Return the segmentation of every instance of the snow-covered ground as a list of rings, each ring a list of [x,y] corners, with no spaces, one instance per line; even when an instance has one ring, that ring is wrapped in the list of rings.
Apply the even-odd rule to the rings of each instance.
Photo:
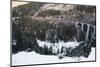
[[[42,55],[38,54],[35,52],[34,51],[30,52],[23,52],[25,51],[21,52],[20,52],[16,54],[12,55],[12,65],[25,65],[29,64],[27,65],[32,64],[40,64],[53,63],[67,62],[73,62],[86,61],[95,61],[95,48],[91,48],[92,50],[88,58],[82,57],[68,57],[64,56],[64,58],[60,59],[58,58],[59,54],[58,56],[52,55]],[[70,47],[74,46],[72,47],[78,46],[78,44],[74,45],[68,45],[69,44],[71,44],[71,42],[64,44],[63,42],[58,42],[60,43],[58,46],[56,42],[55,45],[59,47],[62,45],[65,46],[67,44],[67,46],[65,47]],[[42,42],[38,40],[38,43],[40,47],[43,47],[46,42]],[[49,45],[45,45],[49,48],[50,47],[48,46],[53,44],[49,43],[48,42]],[[77,43],[76,42],[72,42],[72,43],[73,44]]]

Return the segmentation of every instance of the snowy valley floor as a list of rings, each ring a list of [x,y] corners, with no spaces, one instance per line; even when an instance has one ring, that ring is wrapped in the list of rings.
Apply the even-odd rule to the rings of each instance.
[[[50,55],[41,55],[34,52],[35,51],[29,52],[20,52],[16,54],[12,55],[12,65],[23,65],[36,64],[41,64],[54,63],[67,62],[73,62],[86,61],[95,61],[95,48],[91,48],[92,50],[88,58],[82,57],[75,57],[77,58],[73,57],[65,57],[61,59],[58,58],[58,56]]]

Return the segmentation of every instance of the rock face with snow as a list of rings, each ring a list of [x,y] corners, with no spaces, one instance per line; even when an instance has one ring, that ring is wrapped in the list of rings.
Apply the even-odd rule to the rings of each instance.
[[[28,11],[24,13],[23,9],[22,11],[23,6],[22,5],[20,9],[20,6],[13,9],[12,27],[12,53],[15,54],[21,51],[32,52],[30,51],[35,51],[37,53],[45,55],[58,55],[60,59],[63,56],[76,57],[85,56],[83,57],[88,57],[91,51],[91,47],[95,47],[96,45],[96,24],[95,26],[96,21],[93,19],[93,21],[83,22],[76,22],[77,21],[75,18],[75,22],[64,20],[67,19],[71,19],[70,17],[76,17],[76,15],[74,14],[70,14],[70,10],[71,9],[72,11],[74,8],[74,6],[68,5],[62,5],[46,4],[44,5],[42,4],[38,6],[38,8],[35,7],[34,10],[36,11],[29,10],[29,13],[27,13]],[[57,16],[59,15],[59,11],[61,12],[65,11],[70,7],[72,8],[68,9],[67,13],[69,13],[69,14],[67,14],[72,16],[68,17],[70,16],[62,18],[60,17],[58,18]],[[39,17],[39,13],[42,13],[42,11],[46,11],[47,12],[41,15],[47,14],[46,15],[46,17]],[[56,16],[52,16],[52,14],[55,14],[55,12],[58,14]],[[85,11],[82,12],[83,16],[81,17],[85,16]],[[33,9],[31,5],[34,5],[34,3],[33,3],[30,4],[32,10]],[[30,9],[29,6],[25,9]],[[49,10],[50,9],[49,13],[45,10]],[[90,13],[88,19],[90,16],[93,13]],[[62,8],[63,9],[58,9],[58,8]],[[57,11],[52,11],[54,10],[58,10]],[[76,14],[80,13],[80,11],[77,13]],[[65,15],[61,13],[61,14],[65,16]],[[78,19],[80,21],[79,16]],[[35,4],[38,5],[38,3]],[[78,10],[74,11],[77,12],[77,11]],[[48,19],[45,18],[49,17],[48,18]],[[48,9],[46,8],[49,7]],[[74,13],[73,11],[71,12]],[[17,14],[16,12],[17,10]],[[67,9],[64,9],[65,8]],[[19,10],[19,13],[18,11]],[[84,18],[83,19],[84,21]]]
[[[78,41],[81,42],[79,41],[84,41],[93,47],[97,46],[96,45],[96,29],[95,25],[88,24],[82,23],[77,23],[76,25],[78,29],[77,28],[78,34],[77,33],[78,37]]]
[[[21,29],[16,26],[15,27],[16,22],[13,23],[13,28],[12,32],[13,30],[12,38],[13,36],[12,45],[12,52],[15,53],[22,51],[26,51],[29,52],[34,50],[36,52],[40,54],[49,55],[57,55],[66,56],[75,57],[73,56],[79,57],[81,56],[88,57],[88,55],[89,55],[91,51],[91,47],[95,47],[96,43],[95,44],[96,38],[95,34],[96,36],[95,26],[90,24],[81,23],[77,22],[73,23],[74,22],[66,23],[58,23],[54,24],[56,23],[50,24],[52,23],[44,22],[42,24],[42,20],[41,22],[32,22],[32,28],[31,26],[27,27],[21,27],[24,29]],[[71,44],[65,44],[68,42],[75,42],[76,40],[76,43],[71,46]],[[42,44],[43,40],[44,42],[48,42]],[[61,43],[61,41],[64,42],[66,43]],[[40,40],[41,42],[37,41]],[[30,29],[28,28],[31,27]]]
[[[77,32],[76,27],[74,23],[69,23],[71,24],[67,23],[66,24],[64,23],[53,24],[46,22],[41,22],[43,21],[39,22],[34,22],[34,20],[31,24],[27,24],[25,21],[24,24],[19,28],[17,28],[21,25],[16,21],[14,22],[13,23],[13,30],[12,28],[13,35],[12,33],[13,40],[14,42],[12,43],[14,47],[19,45],[22,46],[18,48],[19,50],[19,48],[23,50],[25,49],[25,51],[27,47],[28,48],[32,50],[34,49],[32,48],[37,49],[33,47],[37,47],[35,46],[38,45],[36,41],[36,39],[43,41],[47,41],[51,43],[56,43],[62,40],[62,41],[66,42],[70,41],[74,41],[75,36],[76,38]],[[22,21],[22,19],[19,20]],[[28,25],[30,26],[25,26]],[[26,21],[28,21],[27,19]],[[14,51],[16,51],[15,49]]]

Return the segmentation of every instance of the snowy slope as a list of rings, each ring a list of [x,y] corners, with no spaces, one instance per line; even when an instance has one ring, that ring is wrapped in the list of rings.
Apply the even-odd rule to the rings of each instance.
[[[63,59],[59,59],[57,56],[51,55],[42,55],[38,54],[33,51],[34,52],[21,52],[14,55],[12,55],[12,65],[21,65],[34,64],[41,64],[50,63],[54,63],[67,62],[73,62],[86,61],[95,61],[95,48],[92,48],[92,50],[88,58],[82,57],[75,57],[77,58],[73,57],[64,57]]]

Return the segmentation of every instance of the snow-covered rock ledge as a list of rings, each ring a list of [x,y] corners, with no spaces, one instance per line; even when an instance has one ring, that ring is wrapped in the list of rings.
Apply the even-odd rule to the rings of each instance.
[[[60,59],[61,58],[64,56],[75,57],[79,57],[83,56],[84,57],[88,57],[91,51],[91,46],[90,46],[83,41],[84,42],[79,42],[75,41],[71,42],[66,42],[60,41],[57,43],[51,43],[47,41],[43,41],[37,40],[37,42],[39,46],[40,47],[44,49],[44,54],[47,55],[48,55],[47,52],[50,52],[52,56],[52,53],[54,55],[58,55]],[[49,55],[50,55],[50,54],[49,53]]]

